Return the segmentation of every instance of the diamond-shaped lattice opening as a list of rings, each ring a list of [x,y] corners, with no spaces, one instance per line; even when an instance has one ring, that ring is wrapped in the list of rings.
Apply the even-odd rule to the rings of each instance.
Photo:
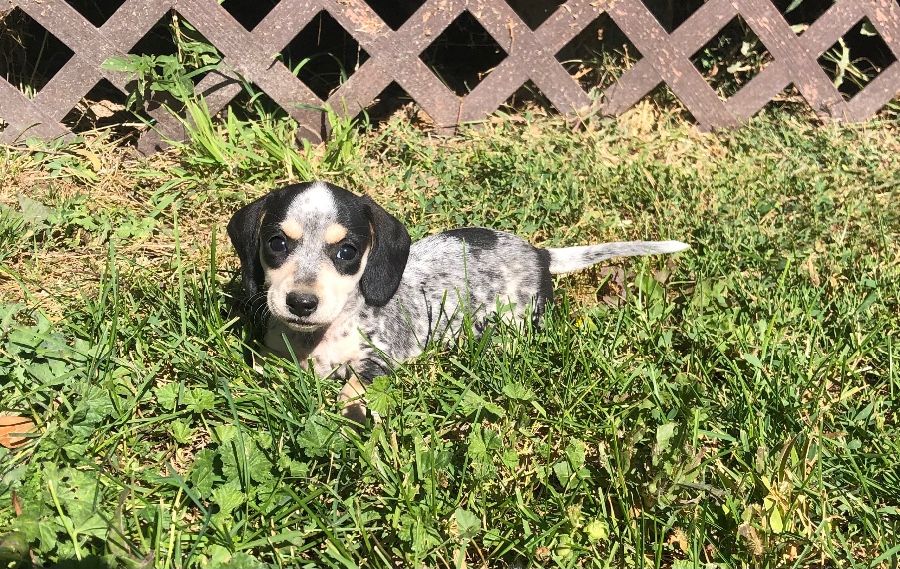
[[[740,15],[737,15],[691,57],[691,61],[722,99],[730,98],[774,59],[765,46]]]
[[[609,87],[641,58],[641,54],[628,38],[606,13],[596,19],[557,53],[556,58],[582,86],[587,91],[595,90],[602,91]]]
[[[440,34],[431,45],[420,54],[420,59],[453,91],[459,96],[463,96],[475,88],[507,55],[499,45],[470,12],[465,11]]]
[[[861,91],[887,67],[897,60],[868,18],[864,18],[819,57],[818,61],[846,99],[851,98]]]
[[[662,117],[678,116],[682,121],[697,123],[699,122],[666,83],[661,83],[643,97],[629,109],[621,114],[620,121],[627,128],[640,133],[652,131],[662,124],[667,123]]]
[[[653,0],[642,0],[643,3],[667,32],[671,33],[682,24],[703,4],[704,0],[665,1]]]
[[[529,117],[529,113],[539,114],[546,117],[548,111],[550,111],[554,108],[551,102],[530,79],[528,80],[507,99],[504,106],[513,110],[524,112],[526,121]]]
[[[246,29],[250,30],[254,29],[277,4],[279,0],[225,0],[220,4],[228,13]]]
[[[65,0],[70,5],[96,27],[102,26],[118,9],[126,0]]]
[[[834,4],[834,0],[805,1],[797,2],[797,0],[773,0],[773,4],[777,7],[790,25],[812,24]]]
[[[72,50],[20,8],[15,8],[2,20],[3,32],[0,37],[0,75],[30,98],[47,84],[68,62],[74,54]]]
[[[786,112],[793,115],[801,116],[809,114],[809,105],[794,84],[790,84],[780,93],[767,102],[757,114],[760,115],[770,115],[777,110],[782,113]],[[773,121],[778,119],[773,117]]]
[[[360,46],[356,39],[350,34],[326,11],[322,11],[311,20],[281,53],[284,64],[320,98],[324,100],[364,63],[370,57]]]
[[[192,74],[190,79],[196,86],[210,71],[201,71],[221,58],[217,49],[195,28],[177,13],[173,12],[161,18],[130,50],[129,54],[164,56],[178,55],[185,71]],[[153,96],[153,100],[148,103],[148,110],[154,110],[161,101],[169,105],[174,105],[172,98],[166,93],[148,93],[147,96]],[[175,41],[178,36],[181,47],[179,51]]]
[[[129,141],[134,141],[141,131],[145,130],[145,123],[137,116],[125,107],[127,96],[105,79],[101,79],[61,121],[74,132],[78,133],[96,129],[111,129],[116,136],[122,137]]]
[[[418,106],[410,95],[395,82],[391,82],[362,112],[370,125],[377,126],[387,123],[397,117],[401,120],[409,122],[433,126],[433,121]]]
[[[174,14],[167,14],[154,24],[136,44],[128,52],[137,55],[174,55],[178,52],[174,39],[174,31],[176,22]]]
[[[554,13],[567,0],[505,0],[509,5],[532,30],[536,29]]]
[[[372,9],[391,29],[396,30],[400,28],[425,2],[424,0],[366,0],[366,2]]]
[[[147,32],[128,52],[132,54],[143,55],[175,55],[180,53],[183,63],[188,71],[205,67],[220,56],[217,49],[189,22],[183,18],[176,12],[171,12],[160,19]],[[176,44],[176,36],[180,45],[181,49]]]

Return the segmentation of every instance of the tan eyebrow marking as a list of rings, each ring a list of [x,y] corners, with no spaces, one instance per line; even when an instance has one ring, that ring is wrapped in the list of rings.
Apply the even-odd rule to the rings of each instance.
[[[291,239],[296,240],[302,236],[303,232],[302,226],[298,222],[294,220],[286,220],[281,223],[281,228],[285,235],[286,236]]]
[[[348,231],[346,227],[336,223],[327,226],[324,235],[324,241],[329,244],[334,244],[340,241],[346,237]]]

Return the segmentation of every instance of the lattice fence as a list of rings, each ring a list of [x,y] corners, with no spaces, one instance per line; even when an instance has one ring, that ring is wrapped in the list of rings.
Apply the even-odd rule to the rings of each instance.
[[[402,87],[438,127],[446,128],[488,116],[529,80],[561,113],[579,113],[587,109],[615,115],[628,109],[664,82],[704,129],[735,126],[748,119],[792,84],[816,113],[838,120],[859,121],[872,116],[900,92],[900,5],[897,0],[837,0],[800,35],[794,32],[771,0],[709,0],[673,32],[668,34],[641,0],[567,0],[534,30],[503,0],[428,0],[394,31],[362,0],[282,0],[249,32],[214,0],[126,0],[102,26],[96,28],[64,0],[0,0],[0,13],[19,8],[75,52],[70,59],[32,99],[0,78],[0,115],[6,124],[0,132],[0,142],[11,143],[28,136],[51,138],[70,134],[62,120],[91,88],[104,78],[124,93],[130,78],[100,67],[109,57],[125,55],[169,10],[175,10],[223,54],[221,73],[210,73],[197,84],[214,113],[224,108],[241,90],[237,77],[256,85],[302,125],[309,139],[318,140],[325,132],[321,107],[328,104],[339,113],[353,115],[370,105],[393,82]],[[275,56],[324,9],[370,55],[345,81],[322,100]],[[592,99],[554,55],[605,12],[643,56],[597,99]],[[507,54],[471,91],[460,97],[446,86],[419,57],[462,14],[469,12]],[[733,96],[723,100],[689,59],[737,16],[742,17],[771,55],[771,61]],[[849,101],[840,93],[817,59],[863,18],[867,18],[893,54],[893,62]],[[141,145],[152,150],[161,135],[179,137],[178,121],[156,110],[160,133],[145,132]]]

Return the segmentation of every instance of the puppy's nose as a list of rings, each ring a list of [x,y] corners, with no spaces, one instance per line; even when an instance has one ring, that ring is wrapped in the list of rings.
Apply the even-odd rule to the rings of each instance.
[[[286,296],[286,303],[291,313],[299,317],[308,317],[314,312],[318,304],[318,299],[315,295],[309,294],[291,292]]]

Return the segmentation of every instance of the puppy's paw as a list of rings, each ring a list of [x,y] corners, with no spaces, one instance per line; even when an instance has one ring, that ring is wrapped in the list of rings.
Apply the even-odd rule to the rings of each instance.
[[[340,392],[337,399],[343,416],[359,424],[364,424],[369,411],[366,405],[364,396],[366,391],[365,387],[357,378],[353,377],[345,383]],[[381,420],[379,413],[372,411],[371,414],[373,421],[380,424]]]
[[[367,413],[367,408],[362,402],[351,402],[343,405],[341,411],[342,416],[360,425],[365,424]]]

